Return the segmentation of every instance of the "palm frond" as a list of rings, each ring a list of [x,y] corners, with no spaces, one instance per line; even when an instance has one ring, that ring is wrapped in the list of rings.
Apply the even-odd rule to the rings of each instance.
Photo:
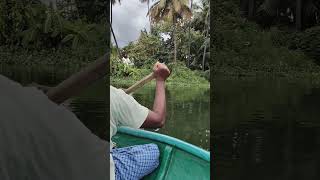
[[[78,46],[79,41],[79,37],[77,36],[76,35],[73,39],[72,45],[72,49],[76,49]]]
[[[174,11],[175,11],[173,7],[171,7],[170,10],[169,10],[167,15],[165,16],[168,22],[172,23],[174,19]]]
[[[181,6],[182,6],[181,2],[178,0],[172,0],[172,2],[174,9],[176,13],[180,14],[181,10]]]
[[[159,0],[158,8],[160,9],[164,9],[167,5],[167,0]]]
[[[68,42],[69,41],[74,38],[74,35],[72,34],[67,35],[66,38],[65,36],[61,42],[64,43]]]
[[[174,21],[179,22],[177,21],[182,22],[181,20],[185,19],[189,19],[192,17],[192,13],[189,7],[188,6],[188,0],[160,0],[153,5],[152,6],[148,14],[151,18],[152,23],[156,23],[160,21],[167,21],[172,22]]]
[[[51,12],[47,12],[47,17],[45,21],[44,28],[44,32],[47,33],[48,33],[50,28],[51,28],[52,22],[52,13]]]
[[[188,6],[184,5],[183,4],[181,14],[184,19],[191,19],[192,15],[193,15],[191,10]]]

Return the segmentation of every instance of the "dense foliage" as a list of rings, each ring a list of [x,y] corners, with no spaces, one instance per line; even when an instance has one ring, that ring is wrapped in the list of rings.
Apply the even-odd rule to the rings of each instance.
[[[302,73],[318,73],[320,69],[314,62],[317,60],[319,52],[318,46],[319,42],[318,27],[314,27],[301,32],[293,31],[283,25],[273,26],[268,29],[263,28],[254,22],[242,17],[239,8],[239,4],[233,0],[217,0],[213,16],[216,17],[213,22],[214,26],[213,43],[215,56],[214,61],[214,71],[226,74],[243,74],[255,72],[277,73],[284,74],[293,73],[297,72]]]
[[[122,54],[119,55],[117,50],[113,47],[111,59],[111,75],[118,80],[120,77],[138,80],[151,72],[153,64],[158,61],[161,62],[166,63],[172,71],[172,74],[168,80],[169,83],[179,82],[181,84],[203,84],[208,85],[209,75],[209,66],[208,62],[210,57],[209,40],[209,0],[202,0],[199,5],[194,4],[192,10],[193,17],[192,20],[180,18],[181,19],[175,21],[173,20],[184,13],[191,15],[185,5],[187,1],[181,2],[177,0],[177,3],[182,3],[185,13],[171,9],[179,5],[175,4],[171,4],[176,1],[166,1],[167,4],[160,5],[163,0],[156,2],[154,6],[151,7],[152,13],[148,14],[151,16],[151,32],[147,32],[146,30],[142,30],[139,37],[136,41],[130,43],[121,49]],[[134,62],[133,66],[122,63],[122,55],[126,55],[130,60]],[[164,18],[160,18],[159,11],[163,7],[164,11],[168,10],[168,12],[163,14]],[[169,13],[171,10],[173,14]]]
[[[13,52],[16,49],[27,51],[31,54],[37,53],[39,51],[48,51],[52,52],[57,51],[58,54],[62,52],[72,52],[76,54],[83,54],[79,60],[88,59],[88,50],[93,49],[95,53],[98,48],[100,56],[103,52],[102,47],[106,48],[106,39],[108,36],[106,33],[106,20],[101,8],[97,8],[81,16],[76,16],[82,11],[81,7],[88,6],[89,10],[91,6],[98,5],[93,3],[86,4],[85,1],[77,1],[76,5],[80,7],[76,11],[72,11],[68,12],[63,9],[55,9],[52,5],[48,6],[37,0],[28,1],[26,0],[8,0],[0,2],[0,45]],[[33,59],[30,60],[32,63]]]
[[[240,10],[241,15],[246,16],[253,20],[264,27],[269,27],[273,25],[280,25],[280,24],[291,27],[298,27],[302,29],[311,27],[320,23],[319,12],[320,14],[320,2],[317,0],[306,0],[302,1],[299,5],[297,0],[255,0],[254,5],[250,10],[250,0],[240,0]],[[298,25],[296,22],[298,14],[296,9],[301,9],[301,23]],[[239,1],[235,1],[233,2],[238,3]]]

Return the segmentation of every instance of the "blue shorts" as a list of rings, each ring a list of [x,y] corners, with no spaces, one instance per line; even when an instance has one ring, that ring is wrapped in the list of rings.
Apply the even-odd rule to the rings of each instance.
[[[145,144],[143,145],[137,145],[128,147],[111,149],[111,153],[112,157],[115,164],[115,174],[116,180],[138,180],[149,174],[157,168],[159,164],[159,155],[160,155],[158,147],[156,144]]]

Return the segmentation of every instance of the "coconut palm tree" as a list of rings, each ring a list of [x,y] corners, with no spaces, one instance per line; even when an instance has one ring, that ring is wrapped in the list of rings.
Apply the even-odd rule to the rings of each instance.
[[[202,55],[202,69],[205,70],[205,60],[210,56],[210,52],[208,52],[208,50],[210,43],[209,44],[210,40],[209,34],[210,28],[209,22],[210,24],[210,11],[209,0],[201,0],[200,4],[195,4],[194,7],[195,12],[194,12],[192,21],[191,22],[191,26],[195,29],[193,30],[199,31],[203,34],[204,38],[202,45],[199,49],[198,54],[197,52],[199,59]],[[194,61],[190,64],[194,65],[200,63],[198,62],[199,60],[198,59],[194,59]]]
[[[152,23],[157,23],[161,21],[166,21],[172,23],[173,27],[173,33],[172,31],[174,42],[174,62],[178,61],[177,60],[177,44],[176,33],[177,25],[181,25],[184,21],[182,20],[191,19],[192,15],[192,13],[189,7],[188,8],[189,0],[159,0],[153,4],[150,9],[148,13]]]

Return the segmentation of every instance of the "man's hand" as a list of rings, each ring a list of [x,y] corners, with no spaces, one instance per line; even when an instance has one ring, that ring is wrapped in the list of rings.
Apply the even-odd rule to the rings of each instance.
[[[162,63],[157,62],[154,66],[153,69],[153,71],[155,75],[155,79],[158,81],[164,81],[169,77],[170,73],[170,71],[166,65]]]

